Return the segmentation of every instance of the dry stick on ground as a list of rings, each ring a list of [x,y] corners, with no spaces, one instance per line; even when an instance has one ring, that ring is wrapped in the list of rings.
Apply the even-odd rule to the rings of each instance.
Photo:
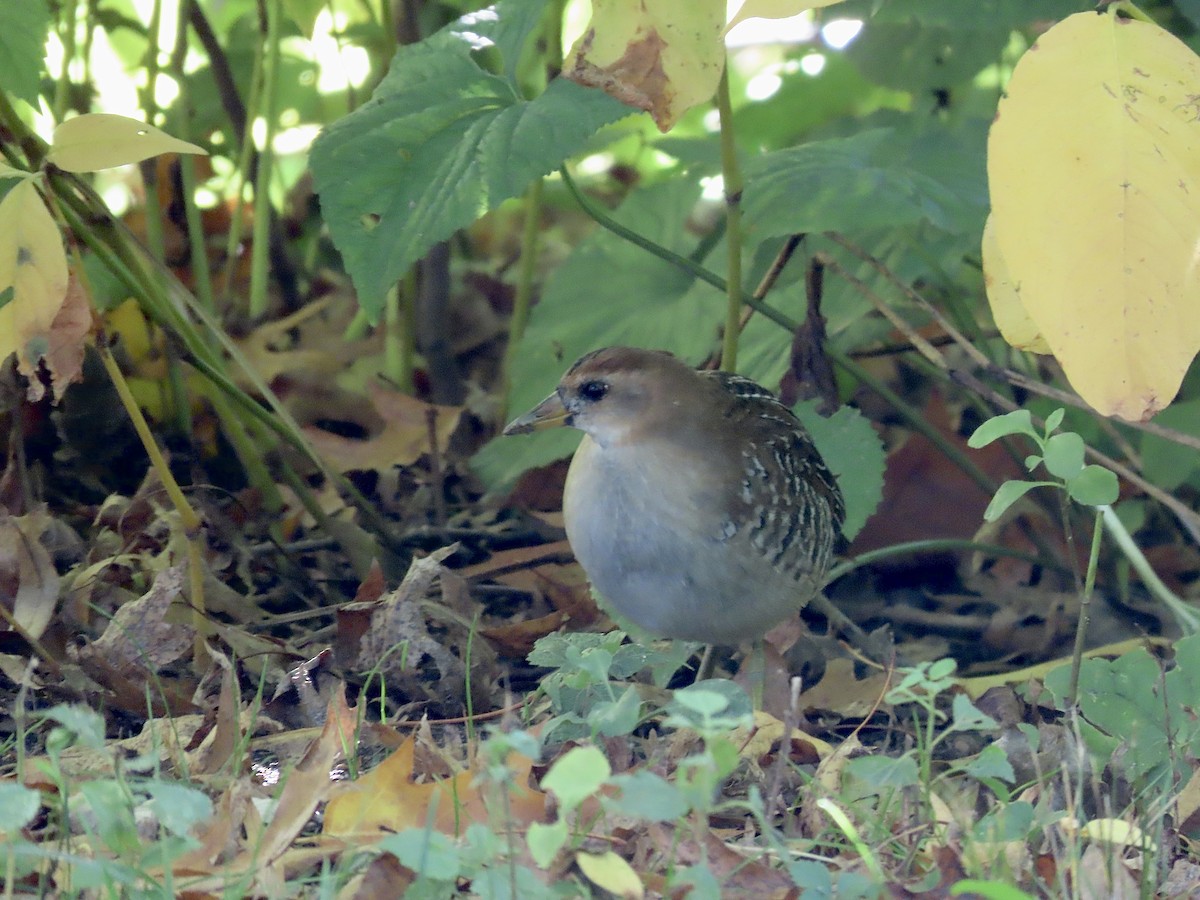
[[[1075,395],[1037,382],[1011,370],[997,366],[964,336],[927,300],[899,279],[883,264],[841,236],[830,233],[828,238],[870,264],[886,279],[927,312],[934,320],[986,374],[1071,406],[1092,411],[1090,407]],[[907,322],[893,311],[867,285],[847,271],[835,260],[828,258],[827,264],[834,267],[876,307],[878,311],[909,339],[923,356],[952,380],[963,385],[1006,412],[1020,409],[1019,405],[983,383],[971,373],[952,367],[939,352]],[[1089,446],[1085,450],[1091,459],[1109,468],[1170,510],[1195,542],[1200,545],[1200,516],[1174,497],[1151,483],[1127,466]],[[1127,426],[1200,450],[1200,439],[1150,423],[1126,422]],[[1034,415],[1033,422],[1041,428],[1045,423]]]

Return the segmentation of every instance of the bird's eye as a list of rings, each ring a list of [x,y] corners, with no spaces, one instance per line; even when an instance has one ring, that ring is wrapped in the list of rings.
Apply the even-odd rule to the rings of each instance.
[[[579,388],[578,392],[581,398],[589,402],[596,402],[603,398],[608,392],[609,386],[606,382],[597,380],[591,380],[582,383]]]

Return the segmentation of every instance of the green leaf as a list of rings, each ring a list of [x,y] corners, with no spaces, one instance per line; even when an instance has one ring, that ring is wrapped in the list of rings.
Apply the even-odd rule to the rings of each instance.
[[[972,760],[963,767],[963,771],[968,775],[977,779],[999,779],[1011,784],[1015,779],[1015,773],[1002,747],[998,744],[994,743],[988,745]]]
[[[833,416],[826,418],[817,412],[817,400],[797,405],[793,411],[805,426],[826,463],[837,478],[846,504],[846,516],[842,530],[847,540],[853,540],[881,501],[886,455],[878,435],[867,419],[852,407],[841,407]]]
[[[1058,487],[1056,483],[1049,482],[1007,481],[1001,485],[987,507],[984,513],[985,521],[991,522],[996,520],[1014,503],[1035,487],[1042,486]]]
[[[913,786],[919,783],[919,776],[916,762],[914,758],[908,755],[895,758],[883,756],[868,756],[851,759],[846,765],[845,774],[852,777],[857,784],[846,784],[844,800],[876,795],[884,788],[901,788]]]
[[[0,82],[5,90],[36,108],[40,81],[43,70],[44,51],[50,20],[50,11],[46,0],[22,0],[0,4]]]
[[[999,843],[1013,841],[1025,841],[1034,826],[1034,809],[1031,803],[1018,801],[1003,805],[991,811],[981,818],[971,829],[977,840]]]
[[[202,791],[184,784],[164,781],[149,781],[142,786],[150,796],[149,806],[164,828],[172,834],[186,837],[199,825],[211,819],[214,811],[212,801]]]
[[[549,824],[538,822],[530,823],[527,830],[526,839],[532,859],[541,868],[548,868],[569,837],[568,826],[565,820],[560,818]]]
[[[1009,884],[993,881],[986,881],[975,879],[964,879],[954,884],[950,891],[951,896],[969,895],[982,897],[986,900],[1036,900],[1033,896]]]
[[[1050,474],[1065,481],[1070,481],[1080,475],[1084,466],[1085,446],[1081,437],[1073,432],[1064,432],[1050,436],[1044,447],[1043,461]]]
[[[954,728],[960,730],[973,730],[996,729],[998,725],[995,720],[975,707],[968,696],[964,693],[958,693],[953,696],[952,707],[952,717]]]
[[[462,867],[460,850],[453,840],[440,832],[413,828],[382,838],[378,843],[378,848],[395,856],[404,866],[423,877],[441,881],[451,881],[457,877]]]
[[[41,806],[41,796],[39,792],[14,782],[0,782],[0,808],[5,810],[6,819],[0,829],[0,835],[10,839],[15,838],[17,832],[31,822]]]
[[[445,239],[503,201],[521,194],[534,179],[548,174],[579,149],[602,126],[630,114],[628,108],[604,94],[558,78],[534,101],[523,100],[513,79],[492,74],[479,66],[471,50],[490,42],[513,57],[537,18],[531,15],[531,3],[540,11],[542,0],[512,0],[497,5],[486,29],[470,15],[418,44],[401,48],[370,102],[326,129],[313,145],[310,161],[326,222],[358,291],[360,304],[373,319],[378,317],[386,291],[434,244]]]
[[[1046,416],[1044,432],[1045,437],[1049,438],[1052,432],[1056,431],[1062,423],[1065,416],[1065,408],[1059,407]]]
[[[1173,490],[1185,482],[1200,466],[1200,454],[1194,449],[1152,434],[1142,433],[1141,438],[1143,473],[1148,480],[1165,490]],[[1174,403],[1153,418],[1154,424],[1177,430],[1195,437],[1200,437],[1200,400],[1189,400]]]
[[[1116,475],[1111,471],[1098,465],[1088,465],[1074,478],[1067,483],[1068,492],[1072,499],[1080,503],[1091,506],[1111,505],[1116,502],[1119,495],[1119,483]]]
[[[653,822],[668,822],[679,818],[687,812],[687,803],[677,788],[661,777],[645,769],[639,769],[630,773],[613,776],[609,781],[617,790],[617,795],[604,797],[602,801],[605,807],[618,814],[630,816]]]
[[[968,446],[974,449],[979,449],[1003,437],[1013,435],[1024,434],[1040,442],[1040,437],[1033,428],[1031,414],[1027,409],[1020,409],[1003,415],[994,417],[982,423],[968,439]]]
[[[590,746],[574,747],[552,765],[541,783],[542,787],[553,792],[558,799],[563,812],[573,810],[585,799],[593,795],[612,773],[607,759],[598,748]]]
[[[1191,744],[1193,754],[1200,735],[1195,718],[1190,711],[1200,706],[1200,681],[1197,677],[1195,660],[1200,659],[1200,639],[1194,636],[1180,640],[1176,648],[1176,668],[1165,676],[1160,663],[1140,648],[1111,661],[1102,659],[1084,659],[1081,665],[1079,679],[1079,705],[1084,718],[1112,745],[1125,748],[1119,759],[1128,777],[1138,785],[1164,778],[1170,773],[1172,761],[1183,766],[1182,744]],[[1068,666],[1049,672],[1044,683],[1062,703],[1069,679]]]
[[[630,734],[637,726],[640,720],[641,703],[637,688],[631,684],[618,700],[598,703],[588,714],[588,722],[595,727],[598,733],[606,737],[615,737]]]
[[[855,233],[872,228],[890,228],[926,221],[948,230],[964,214],[964,201],[938,182],[903,163],[894,144],[896,137],[892,129],[875,129],[849,137],[814,142],[752,158],[745,166],[746,182],[743,204],[746,227],[757,232],[758,238],[802,232],[841,231]]]

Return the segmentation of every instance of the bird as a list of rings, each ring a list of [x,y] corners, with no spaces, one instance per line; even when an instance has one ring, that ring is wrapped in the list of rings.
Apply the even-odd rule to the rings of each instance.
[[[846,512],[841,490],[803,425],[774,394],[748,378],[720,371],[698,371],[666,351],[614,346],[587,353],[566,371],[552,395],[503,429],[506,436],[563,424],[585,432],[571,462],[564,489],[563,512],[568,542],[595,590],[618,614],[656,636],[730,647],[759,640],[767,631],[802,608],[822,586]]]

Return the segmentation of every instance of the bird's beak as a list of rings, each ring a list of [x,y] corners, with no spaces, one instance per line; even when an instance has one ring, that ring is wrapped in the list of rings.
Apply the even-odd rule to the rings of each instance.
[[[531,410],[515,419],[504,428],[503,435],[524,434],[557,426],[569,424],[570,413],[565,407],[558,393],[553,393]]]

